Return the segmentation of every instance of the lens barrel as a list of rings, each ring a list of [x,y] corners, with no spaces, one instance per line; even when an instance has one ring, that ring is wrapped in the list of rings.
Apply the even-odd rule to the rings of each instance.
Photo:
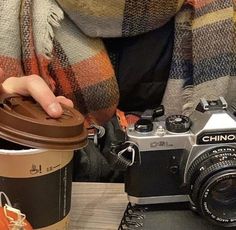
[[[225,147],[220,147],[209,150],[203,153],[193,161],[187,173],[187,182],[190,187],[190,197],[199,212],[206,218],[214,223],[225,227],[229,227],[236,226],[236,149],[232,147],[228,146],[223,146]]]

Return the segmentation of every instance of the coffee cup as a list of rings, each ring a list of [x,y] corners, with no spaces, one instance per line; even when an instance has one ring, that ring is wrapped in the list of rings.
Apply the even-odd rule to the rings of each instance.
[[[87,144],[87,133],[84,127],[84,117],[75,109],[63,106],[63,114],[59,119],[54,119],[48,116],[39,105],[31,98],[21,97],[17,95],[8,95],[0,100],[0,206],[7,204],[20,210],[24,213],[34,229],[49,230],[64,230],[69,229],[69,216],[71,205],[72,173],[73,159],[74,150],[82,148]]]

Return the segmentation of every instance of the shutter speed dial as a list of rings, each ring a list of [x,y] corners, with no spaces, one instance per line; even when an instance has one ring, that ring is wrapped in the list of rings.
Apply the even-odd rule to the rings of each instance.
[[[189,131],[191,125],[191,121],[190,121],[189,117],[182,115],[172,115],[166,118],[166,129],[170,132],[176,133],[180,133]]]

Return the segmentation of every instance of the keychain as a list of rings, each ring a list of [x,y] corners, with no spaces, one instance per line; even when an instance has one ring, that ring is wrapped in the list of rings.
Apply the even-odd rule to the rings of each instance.
[[[3,206],[5,207],[0,207],[0,229],[3,230],[34,230],[26,219],[26,217],[24,214],[23,215],[19,209],[13,208],[7,204]]]

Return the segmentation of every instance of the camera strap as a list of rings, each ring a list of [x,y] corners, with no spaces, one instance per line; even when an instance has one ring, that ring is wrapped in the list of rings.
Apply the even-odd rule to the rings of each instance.
[[[104,127],[106,132],[103,139],[104,141],[102,149],[102,152],[104,156],[107,160],[112,169],[117,170],[124,171],[129,167],[134,164],[138,162],[140,162],[140,156],[138,146],[134,143],[127,141],[126,130],[125,132],[126,127],[125,122],[126,123],[125,117],[121,117],[116,114],[110,121],[106,123]],[[122,119],[123,123],[121,125],[121,121]]]

